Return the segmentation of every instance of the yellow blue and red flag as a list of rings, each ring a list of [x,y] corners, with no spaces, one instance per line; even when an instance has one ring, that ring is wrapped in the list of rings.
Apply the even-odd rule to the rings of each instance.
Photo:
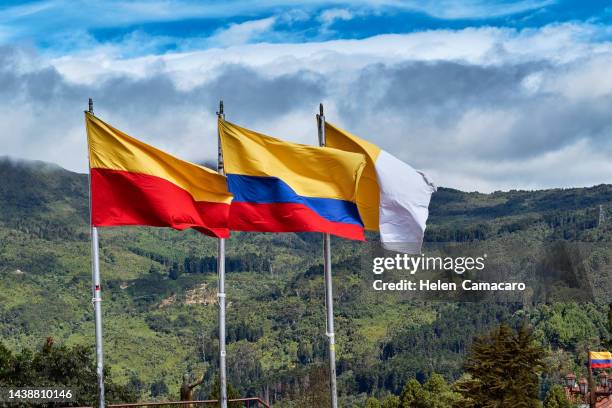
[[[356,205],[356,190],[365,162],[364,155],[331,148],[309,146],[287,142],[252,131],[220,119],[219,129],[228,189],[234,196],[230,209],[230,230],[268,232],[318,232],[327,233],[350,239],[365,240],[364,227]]]
[[[612,368],[612,353],[608,351],[604,351],[596,352],[591,351],[589,355],[591,366],[591,368]]]

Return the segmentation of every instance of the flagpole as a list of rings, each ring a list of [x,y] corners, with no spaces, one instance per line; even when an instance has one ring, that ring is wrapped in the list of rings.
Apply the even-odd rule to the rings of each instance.
[[[219,304],[219,359],[220,407],[227,408],[227,390],[226,367],[226,332],[225,323],[226,315],[225,282],[225,238],[218,238],[218,245],[217,263],[218,271],[218,293],[217,293]],[[220,134],[218,128],[218,173],[224,175],[224,167],[221,143]],[[219,111],[216,113],[219,119],[225,119],[223,101],[221,100],[219,104]]]
[[[92,274],[92,302],[94,306],[96,347],[96,371],[98,383],[98,408],[105,408],[105,396],[103,372],[103,337],[102,332],[101,289],[99,265],[99,250],[98,229],[93,225],[92,214],[91,172],[89,167],[89,189],[91,238],[91,252]],[[93,106],[93,100],[89,97],[88,104],[88,110],[91,115],[94,115]]]
[[[331,259],[330,234],[323,234],[324,267],[325,289],[326,319],[326,332],[329,342],[329,363],[330,385],[330,396],[331,408],[338,408],[337,399],[336,368],[335,341],[333,303],[333,295],[331,267]],[[319,145],[324,147],[326,143],[325,130],[325,119],[323,111],[323,104],[319,104],[320,111],[317,117]]]
[[[596,399],[597,401],[596,392],[596,387],[593,379],[592,370],[592,360],[591,353],[589,350],[588,367],[588,376],[589,398],[589,407],[591,408],[595,408],[596,406]]]

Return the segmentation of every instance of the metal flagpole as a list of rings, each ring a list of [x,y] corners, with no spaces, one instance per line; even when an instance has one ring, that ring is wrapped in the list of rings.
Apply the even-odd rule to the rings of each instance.
[[[337,399],[336,368],[335,341],[334,323],[331,263],[330,234],[323,234],[323,240],[324,262],[326,316],[326,332],[329,342],[329,359],[330,381],[330,392],[331,408],[338,408]],[[320,111],[317,117],[319,145],[324,147],[326,143],[325,132],[325,119],[323,111],[323,104],[319,104]]]
[[[593,379],[592,370],[592,364],[591,353],[589,350],[588,367],[588,381],[589,393],[588,391],[589,399],[589,408],[595,408],[597,399],[596,392],[596,386]]]
[[[218,245],[217,263],[218,271],[218,287],[219,315],[219,352],[220,404],[220,408],[227,408],[227,390],[226,367],[226,339],[225,316],[226,311],[225,292],[225,238],[218,238]],[[218,172],[223,175],[224,173],[224,167],[221,143],[220,134],[218,128]],[[221,100],[219,106],[219,111],[216,113],[219,119],[225,119],[223,101]]]
[[[98,382],[98,404],[99,408],[105,408],[105,397],[103,371],[103,338],[102,334],[101,289],[99,265],[99,253],[98,232],[97,228],[93,226],[92,215],[91,173],[91,169],[89,172],[89,190],[90,212],[91,240],[92,283],[92,302],[94,306],[96,346],[96,370]],[[90,114],[94,115],[93,106],[93,100],[89,97],[88,106],[88,110]]]

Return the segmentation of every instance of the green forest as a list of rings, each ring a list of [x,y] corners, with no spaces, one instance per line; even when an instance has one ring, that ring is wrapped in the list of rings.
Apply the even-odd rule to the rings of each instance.
[[[561,288],[543,301],[514,303],[423,301],[372,291],[361,262],[365,244],[332,238],[339,391],[341,407],[454,407],[464,394],[476,395],[479,391],[473,380],[481,372],[473,358],[498,336],[513,338],[542,358],[533,360],[534,377],[528,375],[535,399],[552,401],[567,371],[585,376],[587,351],[612,347],[612,294],[597,292],[612,278],[612,184],[583,188],[479,193],[440,188],[431,201],[426,243],[476,243],[515,267],[517,275],[528,269],[508,248],[536,248],[545,243],[571,242],[598,245],[587,261],[598,266],[601,281],[589,281],[590,294],[581,301],[567,301]],[[24,372],[23,382],[45,377],[51,385],[61,373],[47,373],[45,361],[64,361],[60,366],[77,365],[86,371],[78,384],[85,402],[91,403],[91,388],[83,379],[93,376],[94,329],[91,284],[87,175],[70,172],[49,163],[19,162],[0,157],[0,383],[16,376],[7,370],[21,360]],[[204,383],[194,390],[196,399],[214,395],[217,372],[216,240],[193,231],[137,227],[101,228],[100,242],[105,350],[110,402],[179,400],[179,387],[185,374],[194,379],[204,375]],[[228,376],[235,396],[266,396],[278,407],[323,406],[327,395],[327,346],[320,234],[292,234],[234,233],[227,243],[227,328]],[[553,270],[559,266],[545,257],[540,266]]]

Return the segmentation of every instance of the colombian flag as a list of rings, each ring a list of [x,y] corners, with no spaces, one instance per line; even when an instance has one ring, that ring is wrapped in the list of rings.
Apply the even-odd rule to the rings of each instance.
[[[345,152],[335,149],[302,145],[290,143],[254,132],[223,120],[219,120],[219,130],[229,191],[235,196],[231,206],[229,223],[231,230],[269,232],[304,232],[308,231],[327,233],[350,239],[365,240],[364,229],[356,204],[356,190],[361,173],[365,165],[365,157],[361,154]]]
[[[171,227],[179,230],[193,228],[207,235],[224,238],[229,236],[228,219],[232,196],[227,190],[225,177],[204,167],[178,159],[166,153],[129,136],[86,112],[86,123],[88,140],[90,169],[92,226],[114,226],[141,225],[163,227]]]
[[[592,369],[593,368],[612,368],[612,353],[607,351],[602,352],[590,352],[589,356]]]

